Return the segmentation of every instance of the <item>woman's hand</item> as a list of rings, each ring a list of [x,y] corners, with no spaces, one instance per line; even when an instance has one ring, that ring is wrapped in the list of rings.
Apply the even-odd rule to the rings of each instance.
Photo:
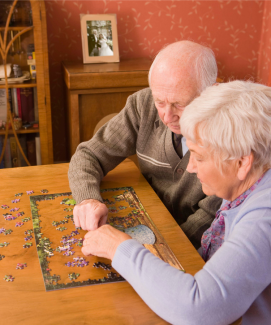
[[[104,225],[99,228],[95,230],[90,231],[86,234],[83,242],[82,253],[85,255],[93,255],[106,258],[113,260],[117,248],[122,242],[131,238],[130,236],[120,231],[109,225]]]

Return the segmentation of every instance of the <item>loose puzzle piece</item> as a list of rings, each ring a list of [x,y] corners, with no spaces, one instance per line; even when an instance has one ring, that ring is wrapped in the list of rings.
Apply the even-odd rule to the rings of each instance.
[[[109,264],[104,263],[100,262],[96,262],[98,263],[94,263],[93,266],[93,267],[97,268],[101,268],[105,270],[111,270],[112,268],[113,267]]]
[[[15,197],[19,197],[23,195],[23,193],[19,193],[15,194]]]
[[[70,280],[73,281],[77,279],[80,275],[79,273],[69,273],[68,275]]]
[[[7,205],[1,205],[1,208],[4,209],[8,209],[10,207]]]
[[[25,231],[24,234],[27,235],[31,235],[33,232],[33,230],[31,229],[29,229]]]
[[[7,221],[9,221],[17,219],[18,218],[12,215],[8,214],[6,215],[4,215],[4,219]]]
[[[4,280],[8,282],[13,282],[15,278],[16,277],[14,277],[11,275],[5,275]]]
[[[76,205],[76,201],[73,199],[72,199],[66,198],[68,199],[63,199],[61,203],[59,204],[72,205],[72,206]]]
[[[23,245],[23,248],[30,248],[32,245],[33,247],[33,243],[31,242],[29,243],[27,243]]]
[[[66,266],[71,267],[77,266],[78,267],[83,267],[88,265],[89,263],[89,261],[86,261],[85,258],[81,257],[75,257],[71,263],[70,261],[65,264]]]
[[[18,213],[15,215],[18,217],[24,216],[22,215],[26,214],[22,211]]]
[[[55,229],[62,232],[63,231],[68,229],[65,227],[58,227]]]
[[[15,203],[21,202],[20,201],[20,199],[15,199],[10,202]]]
[[[28,191],[26,191],[27,195],[30,195],[34,193],[34,191],[32,190]]]
[[[10,212],[14,212],[19,210],[19,208],[15,207],[16,208],[12,208],[11,207]]]
[[[32,219],[30,217],[26,217],[21,220],[23,222],[27,222]]]
[[[13,231],[10,229],[0,228],[0,234],[3,233],[4,235],[8,235],[12,233]]]
[[[5,256],[0,254],[0,261],[5,258]]]
[[[6,247],[11,243],[7,242],[3,242],[5,243],[0,243],[0,247]]]
[[[45,194],[49,192],[48,191],[47,189],[43,189],[42,188],[41,193]]]
[[[17,263],[16,269],[23,269],[28,266],[27,265],[26,263],[25,263]]]
[[[27,241],[33,239],[32,235],[28,236],[27,236],[24,238],[26,242]]]
[[[22,222],[17,222],[15,225],[15,227],[20,227],[24,225],[24,223]]]

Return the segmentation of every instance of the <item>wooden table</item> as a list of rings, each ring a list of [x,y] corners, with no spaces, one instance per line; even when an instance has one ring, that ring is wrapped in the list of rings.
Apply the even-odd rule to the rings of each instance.
[[[68,324],[114,324],[118,325],[137,324],[166,324],[166,322],[157,316],[141,299],[127,282],[113,283],[46,292],[45,290],[37,253],[36,247],[24,250],[21,243],[24,242],[23,232],[15,232],[9,235],[0,234],[0,242],[13,241],[12,245],[0,249],[0,253],[6,256],[0,263],[0,308],[1,320],[5,325]],[[148,213],[184,268],[189,273],[194,274],[204,266],[203,261],[150,186],[133,163],[127,159],[118,167],[107,175],[103,181],[101,187],[108,188],[127,186],[132,186]],[[15,193],[23,192],[26,197],[26,191],[33,190],[35,195],[39,195],[41,189],[46,189],[51,193],[70,192],[67,175],[68,164],[50,165],[0,170],[0,205],[9,204],[14,198]],[[21,258],[29,265],[23,270],[14,269]],[[11,274],[16,277],[13,283],[2,280],[6,274]],[[22,208],[26,215],[31,215],[28,200]],[[7,227],[6,222],[1,216],[0,228]],[[12,224],[16,221],[8,221]],[[1,209],[2,213],[6,211]]]
[[[67,126],[69,141],[69,156],[71,157],[80,142],[89,140],[93,136],[93,132],[96,125],[102,118],[110,114],[119,112],[125,105],[128,96],[139,90],[148,87],[148,72],[151,65],[151,60],[145,58],[124,60],[117,63],[83,64],[80,62],[63,62],[62,67],[66,93]]]

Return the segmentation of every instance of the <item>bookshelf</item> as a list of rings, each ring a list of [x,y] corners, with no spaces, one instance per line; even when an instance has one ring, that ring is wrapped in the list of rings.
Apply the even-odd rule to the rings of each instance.
[[[29,161],[27,150],[21,146],[19,138],[23,136],[27,139],[32,139],[39,136],[40,142],[41,164],[49,164],[53,163],[53,147],[52,140],[51,109],[49,79],[48,54],[47,33],[45,5],[43,0],[34,0],[24,1],[18,0],[10,1],[0,1],[0,64],[4,69],[4,83],[0,82],[0,91],[5,89],[7,113],[5,127],[0,128],[0,136],[2,143],[0,149],[0,165],[5,157],[6,147],[8,144],[10,136],[15,137],[18,151],[27,165],[32,165]],[[36,115],[38,118],[38,127],[21,128],[17,131],[14,126],[13,119],[16,115],[10,102],[10,95],[13,89],[27,89],[36,93],[38,111]],[[23,72],[27,71],[30,72],[30,67],[27,60],[29,59],[27,50],[30,44],[34,44],[36,73],[36,78],[22,82],[10,83],[7,75],[7,71],[11,63],[11,77],[13,77],[13,68],[14,64],[18,64]]]

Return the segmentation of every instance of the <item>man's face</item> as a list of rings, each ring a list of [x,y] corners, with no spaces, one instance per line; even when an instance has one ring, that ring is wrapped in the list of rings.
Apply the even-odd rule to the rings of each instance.
[[[97,36],[97,31],[95,30],[93,30],[93,35]]]
[[[184,73],[180,81],[179,74],[177,75],[171,71],[154,71],[151,77],[151,84],[152,94],[154,99],[155,105],[158,111],[159,116],[164,124],[173,132],[176,134],[181,134],[180,126],[179,121],[186,106],[191,103],[198,94],[195,79],[188,74]]]

